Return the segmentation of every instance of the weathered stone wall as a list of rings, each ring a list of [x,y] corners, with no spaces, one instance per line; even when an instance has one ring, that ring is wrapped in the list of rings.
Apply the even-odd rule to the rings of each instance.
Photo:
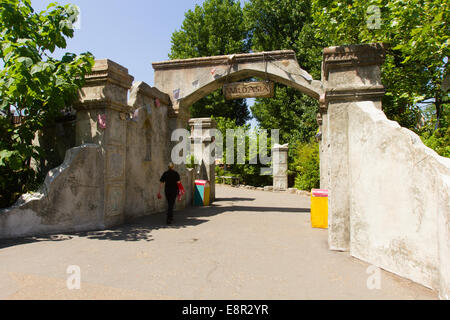
[[[79,100],[74,106],[77,112],[76,141],[77,145],[91,143],[100,145],[105,156],[103,179],[104,179],[104,197],[98,201],[105,203],[104,210],[104,219],[106,228],[122,224],[124,220],[124,206],[126,198],[125,190],[126,186],[126,162],[127,114],[130,110],[128,103],[128,93],[134,78],[128,74],[128,70],[122,66],[108,59],[103,60],[97,60],[90,74],[86,76],[86,85],[80,90]]]
[[[348,250],[353,256],[439,291],[442,298],[449,299],[449,268],[450,254],[449,235],[450,159],[440,157],[432,150],[424,146],[419,137],[412,132],[387,119],[382,110],[381,99],[384,93],[381,77],[381,65],[384,59],[384,49],[381,44],[325,48],[324,52],[323,79],[325,94],[320,98],[321,106],[320,122],[322,131],[321,154],[321,185],[330,189],[329,204],[329,245],[332,250]]]
[[[165,211],[167,206],[167,201],[156,199],[160,183],[159,180],[163,172],[167,170],[167,166],[170,161],[171,145],[170,141],[171,137],[168,114],[170,100],[168,96],[142,82],[134,84],[131,89],[129,103],[132,108],[133,117],[127,121],[127,134],[126,187],[125,218],[130,218]],[[186,190],[186,196],[176,203],[176,211],[190,205],[192,188],[191,173],[182,166],[177,166],[176,170],[180,173],[183,185]]]
[[[127,96],[133,80],[127,69],[109,60],[97,60],[92,73],[86,77],[86,85],[80,91],[79,101],[73,106],[77,109],[76,132],[71,138],[79,146],[68,150],[63,165],[49,172],[44,184],[38,192],[25,195],[12,207],[0,211],[0,238],[8,238],[87,230],[104,229],[122,224],[125,220],[166,210],[166,200],[156,200],[160,178],[170,160],[171,143],[170,139],[171,125],[176,127],[185,125],[186,121],[168,117],[171,101],[167,95],[141,82],[137,83],[131,88],[129,102]],[[176,205],[177,211],[191,205],[193,192],[193,171],[181,165],[175,168],[180,173],[182,182],[186,190],[186,194]]]
[[[432,150],[424,146],[419,137],[412,132],[387,119],[382,110],[381,100],[385,92],[381,80],[381,68],[384,58],[384,48],[381,44],[334,47],[324,49],[324,59],[322,75],[325,94],[320,98],[321,114],[318,120],[322,132],[321,151],[321,186],[329,189],[329,245],[332,250],[350,251],[353,256],[439,291],[441,298],[449,299],[450,251],[449,237],[450,159],[440,157]]]
[[[350,225],[350,253],[354,256],[431,288],[439,290],[443,298],[449,298],[449,274],[450,248],[449,243],[450,187],[450,159],[441,157],[424,145],[416,134],[387,119],[383,112],[370,102],[351,103],[348,112],[349,161]]]
[[[155,99],[157,99],[152,92],[150,87],[144,83],[136,83],[131,87],[129,104],[132,108],[133,118],[129,119],[127,123],[127,154],[126,169],[127,173],[126,182],[126,192],[127,196],[124,210],[127,218],[144,215],[152,211],[160,211],[164,210],[164,202],[157,199],[157,195],[159,184],[159,174],[167,169],[165,164],[169,161],[168,154],[168,128],[163,124],[167,124],[167,103],[156,106]]]
[[[23,195],[14,206],[0,211],[0,238],[10,238],[62,232],[81,231],[101,229],[105,227],[103,212],[105,203],[98,200],[103,198],[103,171],[104,155],[99,145],[84,145],[67,151],[65,160],[61,166],[50,171],[39,191],[35,193]]]

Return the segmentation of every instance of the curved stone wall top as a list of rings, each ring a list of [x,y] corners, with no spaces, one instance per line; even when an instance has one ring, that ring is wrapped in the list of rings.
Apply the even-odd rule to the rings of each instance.
[[[316,99],[322,94],[323,90],[321,81],[315,80],[304,70],[298,64],[294,51],[289,50],[218,56],[173,60],[152,63],[155,71],[155,87],[169,95],[171,99],[174,113],[179,116],[188,117],[188,107],[195,102],[213,91],[218,89],[226,83],[253,77],[257,77],[281,83],[294,88]]]
[[[140,96],[142,95],[152,99],[159,99],[162,104],[170,106],[171,101],[169,96],[156,88],[150,86],[146,83],[141,81],[139,82],[134,82],[130,89],[129,96],[128,104],[135,110],[136,106],[141,104],[138,101]]]

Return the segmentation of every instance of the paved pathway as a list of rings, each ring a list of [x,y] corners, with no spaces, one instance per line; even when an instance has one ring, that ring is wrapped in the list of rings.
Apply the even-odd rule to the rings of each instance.
[[[381,290],[369,290],[366,285],[368,264],[351,257],[346,253],[329,251],[327,247],[327,230],[311,229],[309,222],[309,198],[298,195],[239,189],[217,185],[217,201],[212,208],[194,208],[176,213],[176,224],[170,227],[163,226],[164,214],[158,214],[136,220],[131,224],[112,230],[16,240],[0,241],[0,299],[354,299],[437,299],[436,292],[384,271],[381,272]],[[68,276],[66,272],[69,265],[78,265],[81,269],[81,290],[68,290],[66,284]]]

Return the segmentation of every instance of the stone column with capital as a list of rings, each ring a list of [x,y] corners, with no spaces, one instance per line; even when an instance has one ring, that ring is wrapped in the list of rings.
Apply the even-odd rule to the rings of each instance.
[[[321,184],[329,189],[329,247],[333,250],[348,251],[350,244],[350,196],[349,185],[350,181],[348,151],[349,146],[348,131],[348,110],[352,104],[364,101],[373,101],[381,110],[381,101],[384,94],[384,88],[381,82],[381,66],[384,60],[385,54],[384,46],[380,44],[366,44],[362,45],[353,45],[325,48],[323,52],[322,81],[326,93],[320,98],[322,121],[322,147],[321,158],[324,162],[320,167],[328,172],[321,174]]]
[[[194,118],[189,120],[189,125],[191,128],[191,154],[193,154],[197,162],[196,179],[205,179],[209,181],[211,189],[210,194],[211,203],[215,200],[215,137],[214,128],[215,130],[217,125],[214,119],[208,118]]]
[[[272,148],[273,166],[273,191],[286,191],[288,188],[288,177],[287,173],[288,169],[288,144],[283,145],[276,145]]]
[[[131,109],[127,103],[128,91],[132,85],[133,77],[129,75],[127,69],[108,59],[96,61],[91,74],[86,76],[86,84],[80,91],[78,101],[74,106],[77,111],[76,134],[76,145],[91,144],[96,144],[102,147],[104,166],[102,186],[103,195],[98,204],[102,208],[104,227],[106,228],[122,224],[124,220],[124,213],[126,174],[125,166],[126,156],[126,118]]]
[[[328,117],[325,109],[320,108],[321,112],[317,114],[317,123],[319,127],[318,133],[316,136],[316,140],[319,144],[320,170],[320,189],[328,189],[328,172],[327,153],[329,146],[327,139]]]

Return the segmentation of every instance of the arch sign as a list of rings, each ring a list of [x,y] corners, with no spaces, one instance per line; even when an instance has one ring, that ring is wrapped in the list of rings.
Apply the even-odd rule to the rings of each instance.
[[[274,94],[274,83],[269,81],[262,82],[237,82],[223,85],[223,94],[227,100],[237,99],[244,98],[272,98]]]

